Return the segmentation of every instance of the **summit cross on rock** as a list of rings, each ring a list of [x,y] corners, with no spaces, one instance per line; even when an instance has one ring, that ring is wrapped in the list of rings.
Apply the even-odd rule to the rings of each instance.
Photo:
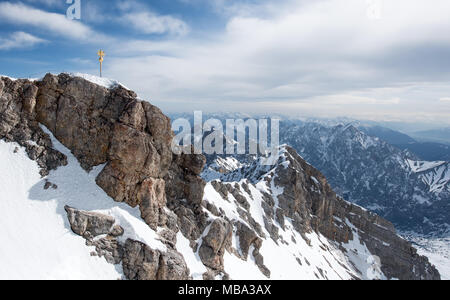
[[[102,64],[104,60],[105,53],[104,51],[100,49],[97,54],[99,56],[100,68],[100,77],[102,77]]]

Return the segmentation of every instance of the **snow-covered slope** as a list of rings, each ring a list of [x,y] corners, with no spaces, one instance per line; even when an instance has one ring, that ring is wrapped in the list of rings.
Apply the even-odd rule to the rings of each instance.
[[[0,279],[117,279],[123,277],[121,266],[107,263],[105,259],[89,255],[94,249],[85,245],[85,240],[72,232],[64,210],[65,205],[74,206],[84,210],[98,212],[113,216],[125,230],[124,238],[131,238],[145,243],[153,248],[164,250],[165,246],[159,241],[156,233],[146,225],[139,216],[139,210],[113,201],[95,183],[95,178],[102,166],[95,169],[90,173],[86,173],[68,150],[53,138],[55,148],[68,156],[69,165],[59,168],[44,179],[40,177],[37,163],[32,161],[18,144],[0,141],[0,189],[3,191],[0,196],[0,226],[2,230],[2,246],[0,250]],[[285,231],[277,224],[281,233],[280,240],[284,243],[278,243],[270,238],[270,234],[264,228],[265,214],[261,207],[261,201],[269,189],[262,180],[255,185],[251,184],[250,194],[245,194],[251,206],[252,215],[261,227],[266,237],[260,252],[265,258],[265,264],[271,271],[270,279],[348,279],[359,277],[361,272],[366,279],[385,278],[381,272],[371,273],[366,270],[379,270],[379,266],[372,264],[371,254],[355,233],[355,240],[343,246],[353,255],[348,256],[320,234],[310,233],[306,235],[306,241],[294,228],[292,224],[285,224]],[[252,256],[246,261],[228,251],[224,257],[225,271],[234,279],[268,279],[258,268]],[[246,223],[238,214],[239,204],[231,197],[225,201],[208,182],[205,191],[205,201],[223,209],[230,220]],[[177,247],[184,257],[193,277],[199,279],[206,269],[197,255],[189,245],[189,241],[179,232],[177,238]],[[241,253],[239,239],[234,231],[233,246],[237,253]],[[46,190],[44,187],[46,182],[56,185]],[[242,180],[238,185],[249,184],[248,180]],[[272,187],[276,193],[278,188]]]
[[[331,219],[331,228],[335,227],[351,232],[352,238],[342,241],[325,236],[334,230],[329,228],[322,231],[310,230],[308,226],[304,227],[298,222],[307,224],[308,207],[304,207],[306,216],[300,217],[295,207],[304,205],[297,197],[308,198],[307,194],[315,195],[310,201],[320,203],[327,193],[326,184],[321,174],[315,171],[287,146],[281,146],[279,156],[274,165],[270,166],[263,164],[264,157],[242,164],[240,168],[231,168],[229,172],[212,172],[217,166],[223,163],[224,158],[219,157],[203,173],[204,178],[210,180],[206,185],[204,197],[209,217],[213,219],[220,215],[224,216],[234,224],[243,224],[249,228],[253,228],[262,241],[259,252],[264,258],[264,267],[270,271],[269,279],[349,279],[353,278],[370,279],[381,279],[392,278],[383,273],[384,268],[378,256],[369,249],[392,248],[393,242],[387,236],[400,240],[387,229],[381,236],[373,237],[368,227],[363,232],[352,223],[361,224],[361,219],[351,219],[358,214],[352,212],[348,214],[335,212]],[[233,265],[232,253],[225,254],[225,269],[234,279],[255,279],[255,271],[262,266],[256,263],[256,259],[249,254],[249,258],[242,262],[238,272],[227,266],[228,261]],[[240,231],[234,229],[232,239],[233,252],[245,259],[249,251],[240,249]],[[337,200],[342,202],[333,205],[339,206],[352,205],[342,200]],[[301,196],[297,195],[292,185],[299,186]],[[377,228],[385,228],[392,225],[379,224]],[[354,207],[364,213],[371,214],[359,207]],[[297,175],[304,179],[294,179]],[[331,204],[316,204],[326,206]],[[306,173],[308,177],[304,182]]]
[[[165,250],[165,246],[159,241],[156,233],[146,225],[139,216],[139,210],[113,201],[95,183],[95,178],[102,165],[87,174],[68,150],[52,137],[55,148],[68,156],[68,165],[52,172],[48,177],[40,178],[38,165],[28,158],[24,150],[17,144],[0,141],[0,177],[1,189],[0,210],[2,214],[0,225],[3,229],[0,257],[1,266],[0,279],[116,279],[124,277],[120,265],[113,265],[91,254],[94,249],[85,245],[84,239],[72,233],[64,209],[65,204],[89,211],[99,212],[114,217],[119,225],[126,230],[123,239],[130,238],[140,241],[156,249]],[[265,237],[259,252],[264,258],[264,263],[270,272],[269,278],[260,271],[250,248],[248,258],[244,259],[237,232],[233,231],[231,251],[224,254],[224,268],[232,279],[350,279],[354,278],[371,279],[386,279],[378,262],[358,235],[358,231],[348,219],[344,222],[351,227],[355,238],[347,243],[340,245],[315,232],[310,232],[302,235],[288,219],[283,226],[276,221],[273,223],[279,233],[278,239],[274,240],[264,225],[268,217],[263,208],[268,192],[276,197],[283,192],[283,188],[277,186],[272,182],[269,186],[266,181],[274,170],[254,169],[255,174],[264,171],[258,181],[250,182],[247,178],[235,183],[239,188],[250,205],[249,210],[252,218],[261,229]],[[214,188],[210,181],[205,188],[204,201],[217,207],[231,222],[240,222],[250,227],[255,226],[238,213],[243,208],[231,193],[225,200]],[[178,232],[176,247],[183,255],[194,279],[201,279],[202,274],[207,270],[200,260],[198,253],[193,251],[184,235]],[[44,190],[45,182],[49,182],[54,186]],[[211,219],[217,218],[205,209]],[[281,165],[288,166],[289,161],[282,161]],[[208,234],[208,227],[202,236]]]
[[[76,159],[66,148],[53,138],[53,142],[57,149],[68,156],[68,165],[57,169],[45,178],[40,178],[38,163],[29,159],[23,148],[15,143],[6,143],[0,139],[0,220],[2,248],[0,246],[0,279],[118,279],[123,277],[121,266],[109,264],[104,258],[89,255],[95,248],[86,246],[83,238],[73,233],[64,210],[65,205],[74,206],[84,210],[101,212],[114,217],[125,230],[124,238],[132,238],[151,245],[157,249],[165,246],[156,239],[156,233],[147,226],[139,216],[139,210],[113,201],[95,184],[95,179],[102,166],[94,169],[90,174],[83,170]],[[57,185],[44,190],[46,182]]]
[[[222,174],[230,173],[230,172],[234,171],[243,167],[243,163],[236,158],[231,156],[227,157],[218,157],[209,164],[207,168],[203,171],[202,176],[206,181],[210,181],[221,177]]]
[[[242,191],[240,194],[250,206],[249,210],[251,216],[262,231],[263,239],[262,247],[258,250],[264,258],[264,263],[270,272],[270,276],[266,277],[258,268],[254,258],[250,253],[248,259],[244,260],[230,253],[225,253],[225,271],[229,273],[231,278],[239,280],[264,279],[283,279],[287,280],[304,279],[350,279],[354,278],[371,279],[387,279],[381,271],[377,261],[373,261],[373,256],[359,237],[355,228],[354,231],[354,239],[347,244],[342,245],[346,250],[342,251],[337,243],[331,242],[321,234],[314,232],[307,233],[303,235],[295,229],[291,220],[287,220],[283,227],[276,221],[272,224],[279,233],[278,239],[275,240],[267,230],[264,223],[270,218],[263,209],[265,195],[272,194],[276,203],[277,195],[281,193],[283,189],[273,184],[269,186],[265,180],[270,176],[268,171],[254,184],[247,179],[243,179],[237,182],[231,182],[238,190]],[[231,193],[225,199],[214,188],[210,181],[205,188],[204,201],[222,211],[227,218],[233,222],[240,222],[251,228],[252,226],[239,211],[245,209]],[[233,231],[233,250],[242,255],[237,232]],[[274,210],[280,209],[279,205],[275,206]],[[210,214],[211,219],[215,217]]]
[[[430,262],[436,266],[440,273],[443,280],[450,280],[450,237],[443,237],[423,236],[411,234],[406,234],[405,237],[412,242],[417,249],[419,254],[423,255],[429,258]]]
[[[14,149],[19,145],[0,141],[0,200],[0,219],[2,247],[0,247],[0,279],[114,279],[121,278],[121,272],[101,258],[90,257],[90,249],[85,246],[83,239],[72,233],[63,214],[58,200],[49,198],[41,199],[42,192],[36,190],[44,188],[44,183],[40,177],[37,163],[29,159],[23,149],[14,154]]]
[[[422,161],[415,161],[407,160],[412,172],[416,173],[422,181],[426,184],[429,189],[430,193],[438,195],[442,194],[446,194],[450,195],[450,163],[443,161],[432,162]]]

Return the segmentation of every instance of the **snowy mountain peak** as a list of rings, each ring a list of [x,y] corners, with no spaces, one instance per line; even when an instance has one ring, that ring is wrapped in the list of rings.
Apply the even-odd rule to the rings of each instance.
[[[222,175],[218,179],[205,181],[200,176],[207,159],[201,155],[174,154],[171,150],[172,133],[170,121],[158,108],[137,98],[135,93],[120,86],[110,89],[77,76],[48,74],[38,81],[0,79],[0,164],[15,177],[1,171],[0,189],[7,191],[0,199],[1,210],[0,227],[8,229],[4,251],[0,257],[0,278],[7,278],[11,274],[19,278],[64,278],[71,275],[76,278],[177,279],[395,279],[440,279],[437,270],[406,241],[398,237],[392,224],[378,216],[337,196],[321,173],[303,160],[291,147],[283,146],[269,167],[262,157],[239,163],[231,159],[218,160],[213,169]],[[16,254],[29,257],[25,270]],[[19,252],[25,249],[33,254]]]
[[[281,141],[289,144],[294,148],[310,163],[324,173],[332,186],[339,195],[352,202],[375,211],[393,222],[403,230],[413,230],[425,233],[430,232],[445,231],[450,221],[447,213],[449,202],[448,164],[444,162],[426,162],[422,161],[408,151],[402,151],[378,138],[370,136],[366,134],[353,125],[329,127],[314,123],[306,123],[297,125],[281,126]],[[425,218],[431,222],[424,222]]]
[[[392,224],[358,206],[353,205],[336,196],[322,174],[307,163],[291,147],[283,146],[277,163],[269,167],[256,160],[240,168],[224,173],[208,182],[205,191],[204,199],[211,218],[224,217],[235,223],[242,224],[254,231],[253,235],[258,236],[263,242],[258,251],[264,256],[264,265],[259,267],[271,271],[271,278],[283,278],[277,265],[281,262],[270,260],[266,263],[267,257],[276,256],[274,251],[281,251],[285,262],[282,266],[283,272],[292,272],[293,278],[302,278],[302,274],[308,274],[308,270],[313,266],[312,272],[319,278],[374,278],[393,278],[401,275],[389,273],[398,267],[383,265],[391,263],[384,252],[399,243],[406,246],[405,241],[398,237]],[[326,261],[348,266],[348,273],[335,267],[331,270],[319,260],[312,264],[302,265],[302,257],[311,250],[321,254],[324,248],[334,253],[338,253],[344,249],[341,255],[347,259],[342,261],[327,257]],[[382,257],[380,266],[368,263],[375,257]],[[396,249],[388,255],[394,255],[406,250]],[[379,270],[369,276],[367,272],[368,269]],[[209,174],[210,168],[206,167],[203,175]],[[239,229],[237,229],[237,240],[239,240]],[[300,246],[302,242],[306,242],[306,246]],[[300,264],[293,263],[300,260]],[[304,257],[308,261],[310,257]]]

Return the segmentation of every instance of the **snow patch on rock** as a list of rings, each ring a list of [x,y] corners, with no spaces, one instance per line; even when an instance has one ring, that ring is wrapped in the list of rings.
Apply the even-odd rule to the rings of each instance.
[[[75,77],[80,77],[90,82],[109,89],[114,88],[118,86],[121,86],[128,90],[124,85],[119,82],[115,80],[110,79],[96,76],[94,75],[79,73],[71,73],[70,75],[74,76]]]

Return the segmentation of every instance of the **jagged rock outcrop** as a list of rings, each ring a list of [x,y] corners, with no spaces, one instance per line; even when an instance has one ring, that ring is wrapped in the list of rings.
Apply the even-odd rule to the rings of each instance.
[[[283,249],[285,255],[293,255],[295,266],[308,269],[310,278],[365,278],[361,266],[355,266],[354,256],[366,259],[354,247],[361,247],[366,256],[377,255],[381,261],[381,278],[418,279],[439,279],[439,274],[426,258],[419,256],[411,245],[397,236],[393,225],[377,216],[336,196],[324,177],[287,146],[274,165],[262,166],[258,160],[245,163],[228,174],[220,173],[221,179],[207,183],[200,177],[206,161],[202,155],[173,154],[171,150],[172,131],[170,121],[158,108],[138,99],[134,93],[120,86],[105,88],[78,77],[62,74],[57,76],[49,74],[39,81],[0,79],[0,139],[17,142],[26,148],[29,156],[37,161],[44,177],[51,170],[67,163],[66,157],[53,148],[51,141],[38,124],[44,124],[61,143],[70,149],[85,170],[90,171],[94,166],[105,165],[95,181],[113,200],[139,208],[142,220],[157,233],[167,251],[155,249],[139,241],[124,237],[126,233],[113,217],[66,207],[67,216],[73,231],[86,239],[86,244],[96,248],[94,255],[102,256],[109,262],[122,265],[126,279],[190,279],[190,271],[182,253],[177,250],[177,235],[180,231],[189,241],[189,246],[195,257],[199,257],[206,269],[203,278],[230,278],[225,261],[227,255],[234,255],[242,264],[251,263],[268,279],[276,273],[273,263],[274,249]],[[313,263],[302,251],[316,251]]]
[[[39,122],[46,126],[62,144],[69,148],[85,170],[101,164],[107,164],[96,180],[98,184],[110,197],[119,202],[125,202],[133,207],[139,205],[144,219],[154,229],[159,225],[164,225],[164,214],[162,210],[166,203],[164,177],[169,176],[170,184],[167,188],[170,192],[170,199],[187,199],[197,204],[201,201],[203,180],[199,176],[205,162],[203,156],[195,155],[173,156],[171,149],[172,132],[170,121],[159,109],[147,102],[138,100],[135,93],[120,86],[110,89],[95,84],[78,77],[74,77],[67,74],[54,75],[48,74],[40,81],[34,82],[4,78],[0,82],[0,96],[2,100],[0,104],[0,138],[18,142],[27,148],[30,158],[37,160],[43,169],[42,174],[47,175],[48,171],[66,163],[66,158],[60,153],[52,149],[51,141],[39,126]]]
[[[167,253],[163,253],[160,251],[156,251],[144,244],[133,240],[126,240],[123,264],[124,272],[127,278],[131,280],[186,280],[190,279],[189,275],[189,271],[183,258],[180,254],[175,251],[168,251]]]
[[[245,260],[247,260],[250,254],[254,257],[255,263],[262,273],[268,278],[270,278],[270,271],[264,264],[264,258],[259,251],[262,245],[263,241],[256,232],[244,224],[239,221],[235,226],[236,230],[236,234],[238,238],[242,257]]]
[[[112,235],[118,235],[117,232],[123,232],[123,229],[115,229],[114,234],[112,228],[115,222],[114,218],[109,216],[97,213],[81,211],[75,209],[67,206],[66,205],[65,210],[67,212],[69,223],[71,224],[71,228],[73,232],[81,236],[88,235],[94,237],[101,235],[113,233]]]
[[[329,239],[342,243],[347,243],[354,238],[351,226],[338,220],[348,220],[356,229],[357,233],[372,254],[378,256],[381,260],[383,273],[390,278],[397,278],[406,280],[423,279],[429,280],[439,278],[439,274],[435,268],[430,266],[427,258],[417,255],[417,250],[413,248],[411,244],[398,236],[392,223],[369,211],[348,202],[337,196],[331,188],[322,174],[303,160],[293,149],[288,147],[286,156],[290,167],[286,168],[280,168],[274,183],[285,188],[282,195],[278,197],[280,205],[286,215],[294,220],[294,225],[300,229],[311,228],[319,232]],[[314,192],[305,191],[304,186],[312,186]],[[313,218],[308,218],[303,212],[312,212]],[[302,173],[296,172],[303,169]]]
[[[123,242],[118,239],[124,234],[124,229],[118,225],[114,225],[117,221],[112,217],[107,215],[79,210],[67,206],[65,207],[72,230],[77,234],[85,238],[87,246],[94,246],[96,251],[93,254],[103,257],[109,262],[113,264],[122,264],[126,278],[132,280],[186,280],[190,279],[189,270],[182,255],[172,249],[165,251],[151,249],[150,247],[143,243],[129,238]],[[106,235],[105,237],[95,238],[102,235]]]
[[[38,84],[36,106],[36,120],[51,130],[59,141],[69,148],[85,169],[89,170],[94,166],[107,163],[97,179],[97,183],[110,197],[119,202],[125,202],[133,207],[140,205],[143,219],[154,229],[159,225],[163,225],[164,221],[162,210],[165,205],[164,186],[163,178],[167,172],[172,160],[171,143],[172,135],[170,120],[160,110],[149,103],[137,100],[136,94],[120,86],[113,89],[108,89],[89,82],[83,79],[63,74],[58,76],[48,75]]]
[[[324,237],[337,245],[339,250],[350,256],[361,251],[367,251],[366,259],[371,261],[375,257],[380,260],[380,273],[387,277],[407,280],[440,279],[439,274],[426,258],[419,255],[412,245],[398,236],[394,227],[391,223],[375,214],[348,202],[337,196],[321,173],[303,160],[292,148],[284,146],[275,165],[268,166],[262,165],[260,161],[256,161],[231,172],[223,174],[217,173],[220,179],[209,183],[220,198],[233,203],[239,216],[247,225],[235,221],[235,228],[241,254],[244,258],[248,256],[249,245],[253,244],[258,250],[268,242],[263,233],[266,232],[276,244],[289,246],[298,244],[298,240],[293,236],[297,234],[312,247],[311,234],[314,233]],[[214,201],[204,206],[213,214],[229,220],[236,217],[228,208],[227,212],[220,209],[221,203],[207,197],[205,201]],[[258,216],[251,212],[248,202],[257,198],[261,198],[263,229],[255,220]],[[364,278],[366,270],[355,264],[355,272],[350,275],[355,278]],[[258,266],[264,274],[264,257],[258,253],[254,253],[254,259],[261,262]],[[323,270],[318,268],[316,277],[328,278]],[[325,244],[318,247],[332,252],[331,245]],[[306,265],[310,266],[309,260],[305,259]],[[350,265],[358,263],[350,260]],[[362,249],[355,249],[359,244]],[[211,208],[215,204],[220,207]],[[297,258],[301,265],[301,259]]]
[[[35,132],[45,137],[44,133],[39,129],[38,124],[43,124],[54,134],[56,138],[70,150],[86,170],[101,164],[107,164],[97,178],[97,183],[110,197],[119,202],[125,202],[133,207],[139,206],[144,220],[154,229],[165,224],[165,216],[163,209],[166,205],[165,190],[169,191],[170,198],[174,200],[187,199],[191,202],[198,205],[201,201],[204,182],[199,176],[205,162],[204,157],[199,155],[185,155],[173,156],[171,149],[172,132],[170,121],[158,108],[147,102],[138,100],[135,93],[126,89],[119,85],[114,88],[109,89],[67,74],[54,75],[48,74],[41,81],[35,82],[5,80],[9,85],[1,89],[8,101],[3,101],[1,111],[3,115],[1,136],[18,134],[31,136]],[[39,155],[49,170],[62,164],[53,157],[60,153],[51,150],[51,143],[48,138],[43,142],[49,154],[45,153],[31,154],[31,159]],[[11,140],[20,140],[11,136]],[[171,184],[166,188],[168,180]]]
[[[191,240],[198,240],[208,224],[207,216],[202,207],[203,193],[206,182],[200,176],[205,164],[206,160],[203,155],[189,155],[182,153],[181,155],[173,154],[173,160],[168,172],[164,178],[166,186],[167,207],[177,215],[180,229],[184,235]]]
[[[223,270],[224,267],[223,262],[223,256],[226,249],[231,245],[232,231],[232,227],[230,223],[222,219],[215,219],[212,223],[207,234],[203,237],[201,245],[199,251],[199,255],[203,263],[207,266],[215,270]]]
[[[52,148],[52,144],[50,139],[39,126],[39,122],[35,119],[36,111],[36,99],[38,88],[34,83],[27,80],[14,80],[4,77],[0,79],[0,139],[16,142],[25,148],[29,157],[37,162],[41,168],[41,175],[44,176],[48,174],[50,170],[53,170],[60,166],[67,164],[67,158],[62,154]]]
[[[42,169],[41,175],[46,176],[49,171],[67,163],[67,157],[54,149],[50,139],[38,125],[44,124],[64,146],[70,149],[83,168],[88,171],[97,165],[106,164],[96,180],[97,184],[115,201],[124,202],[133,207],[139,206],[143,220],[154,230],[159,226],[166,228],[166,237],[172,237],[172,245],[178,228],[176,214],[166,213],[166,183],[168,174],[179,181],[172,180],[169,185],[177,193],[169,195],[172,203],[185,198],[197,203],[202,199],[204,182],[199,176],[204,164],[203,156],[173,156],[171,149],[172,132],[170,121],[159,109],[147,102],[138,100],[135,93],[126,89],[119,85],[109,89],[90,82],[84,79],[66,74],[54,75],[48,74],[40,81],[0,79],[0,138],[18,143],[26,148],[30,158],[36,160]],[[92,223],[93,219],[99,221],[98,216],[87,214],[78,215],[68,207],[68,214],[75,233],[88,237],[97,235],[98,231],[103,232],[109,223]],[[175,273],[173,265],[179,263],[180,256],[174,249],[169,258],[161,257],[161,263],[164,267],[155,279],[169,278]],[[103,238],[96,242],[95,246],[120,253],[121,251],[112,240]],[[119,258],[109,255],[108,261],[117,262]],[[184,208],[194,214],[190,208]]]
[[[202,155],[189,155],[183,153],[179,155],[174,154],[168,174],[165,177],[165,181],[169,183],[166,190],[167,196],[171,199],[186,199],[190,205],[200,205],[202,201],[203,193],[205,182],[201,179],[200,175],[206,163],[206,158]]]

